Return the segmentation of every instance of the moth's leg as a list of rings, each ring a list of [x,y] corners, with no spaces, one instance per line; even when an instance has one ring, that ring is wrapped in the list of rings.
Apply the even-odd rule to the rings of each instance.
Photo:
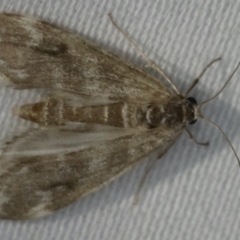
[[[148,175],[155,165],[155,164],[157,161],[158,160],[165,155],[168,150],[175,142],[171,142],[173,143],[169,145],[166,149],[162,151],[157,153],[157,154],[151,162],[147,165],[143,175],[138,186],[137,192],[136,192],[134,200],[134,204],[137,204],[138,202],[140,193],[143,186]]]
[[[213,60],[209,63],[207,65],[202,71],[199,76],[195,79],[194,78],[193,82],[184,95],[184,97],[188,97],[187,96],[194,87],[196,86],[200,79],[204,74],[209,67],[214,63],[221,60],[221,57],[217,58]]]
[[[126,33],[117,25],[113,18],[111,14],[108,14],[110,19],[112,23],[119,31],[125,38],[125,39],[129,41],[130,43],[139,53],[148,63],[148,66],[152,68],[158,72],[164,77],[174,90],[177,94],[181,94],[180,93],[176,86],[172,81],[164,72],[155,62],[147,57],[139,48],[132,40],[132,39],[128,37]]]
[[[203,146],[208,146],[209,144],[209,142],[201,142],[197,141],[190,131],[186,128],[185,129],[186,133],[188,134],[190,139],[192,140],[197,144]]]
[[[138,203],[139,199],[139,196],[142,188],[148,175],[153,168],[156,162],[159,158],[157,157],[151,161],[150,164],[147,165],[143,175],[138,186],[138,188],[134,198],[134,202],[133,203],[134,205]]]

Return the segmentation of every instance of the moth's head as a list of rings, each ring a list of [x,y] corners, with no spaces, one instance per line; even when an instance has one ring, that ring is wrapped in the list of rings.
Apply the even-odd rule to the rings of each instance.
[[[186,100],[187,107],[186,110],[186,115],[187,121],[189,124],[193,124],[197,122],[199,115],[199,111],[200,109],[198,105],[197,100],[193,97],[187,97]]]
[[[186,119],[189,124],[194,124],[197,120],[199,118],[203,119],[211,125],[215,127],[224,137],[229,144],[233,151],[238,161],[238,162],[240,166],[240,159],[237,154],[233,146],[228,138],[221,128],[214,123],[210,120],[204,117],[201,112],[201,108],[205,105],[210,102],[218,96],[223,90],[230,81],[240,65],[240,61],[237,66],[230,76],[229,77],[226,82],[220,90],[212,97],[199,104],[197,102],[195,98],[191,97],[187,97],[189,93],[196,85],[199,81],[199,80],[209,66],[213,63],[221,59],[222,58],[218,58],[209,63],[197,79],[195,79],[193,83],[184,95],[180,94],[181,98],[185,100],[186,102]],[[193,138],[192,134],[189,131],[186,126],[185,130],[189,133],[190,138]],[[197,143],[201,145],[208,145],[204,143],[200,143],[195,140],[193,140]],[[177,93],[179,94],[179,92],[177,89]]]

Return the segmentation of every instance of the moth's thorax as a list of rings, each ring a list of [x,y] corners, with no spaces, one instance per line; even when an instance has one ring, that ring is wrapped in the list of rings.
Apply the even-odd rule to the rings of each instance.
[[[152,105],[148,106],[148,108],[146,112],[146,119],[150,126],[153,127],[164,126],[172,128],[178,128],[184,126],[189,122],[192,122],[196,120],[196,107],[192,104],[186,99],[182,99],[178,97],[174,98],[170,101],[164,104]]]

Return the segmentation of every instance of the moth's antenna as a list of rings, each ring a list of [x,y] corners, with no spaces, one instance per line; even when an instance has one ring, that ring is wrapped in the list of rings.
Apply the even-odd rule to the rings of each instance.
[[[225,84],[223,86],[214,96],[209,99],[205,101],[200,104],[199,105],[199,117],[203,119],[211,125],[215,127],[224,137],[229,144],[232,149],[239,164],[240,167],[240,160],[232,144],[226,135],[221,128],[214,123],[208,119],[207,119],[202,115],[200,111],[201,107],[208,103],[209,102],[214,99],[220,94],[230,81],[235,73],[239,67],[240,65],[240,61],[237,66],[229,77]]]
[[[119,31],[125,38],[125,39],[129,41],[130,43],[139,53],[148,63],[148,65],[154,69],[155,70],[159,72],[167,81],[171,86],[175,92],[179,95],[180,95],[180,93],[176,86],[172,81],[164,72],[154,61],[149,59],[139,48],[127,35],[117,24],[114,20],[110,12],[108,15],[112,23]]]
[[[237,66],[229,77],[225,84],[223,86],[214,96],[209,99],[205,101],[200,104],[201,107],[207,103],[211,101],[217,97],[224,89],[230,81],[235,73],[238,69],[240,65],[240,61]]]
[[[214,123],[208,119],[204,118],[206,117],[201,116],[202,120],[203,119],[211,125],[215,127],[224,137],[229,144],[232,149],[233,153],[234,151],[235,157],[236,157],[239,164],[240,167],[240,160],[236,152],[236,151],[233,146],[229,139],[226,135],[221,128]]]
[[[194,80],[193,82],[186,92],[183,96],[186,97],[187,97],[187,96],[190,92],[198,83],[201,78],[209,67],[214,63],[221,60],[221,57],[217,58],[213,60],[209,63],[207,65],[202,71],[199,76],[195,79]]]

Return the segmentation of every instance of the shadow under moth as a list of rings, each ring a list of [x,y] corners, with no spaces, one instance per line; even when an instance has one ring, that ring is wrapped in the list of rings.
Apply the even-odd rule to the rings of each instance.
[[[0,162],[0,218],[7,219],[29,219],[47,215],[72,203],[108,183],[131,168],[151,154],[158,151],[158,158],[164,155],[185,130],[196,143],[207,145],[196,141],[187,128],[187,124],[196,122],[197,118],[203,118],[200,110],[202,106],[217,96],[223,88],[212,98],[198,105],[194,98],[187,96],[209,66],[218,59],[211,62],[194,82],[185,94],[181,94],[173,83],[159,67],[145,56],[127,36],[122,33],[133,45],[147,61],[151,67],[158,71],[166,79],[164,83],[86,40],[56,26],[34,18],[13,14],[1,13],[0,18],[0,86],[17,90],[38,89],[45,91],[48,95],[39,101],[17,106],[12,109],[12,115],[17,118],[32,122],[33,126],[4,144]],[[225,137],[229,141],[220,128],[214,125]],[[237,67],[224,86],[229,82],[235,72]],[[114,25],[121,31],[118,27],[110,16]],[[213,125],[211,121],[204,118],[208,122]]]

